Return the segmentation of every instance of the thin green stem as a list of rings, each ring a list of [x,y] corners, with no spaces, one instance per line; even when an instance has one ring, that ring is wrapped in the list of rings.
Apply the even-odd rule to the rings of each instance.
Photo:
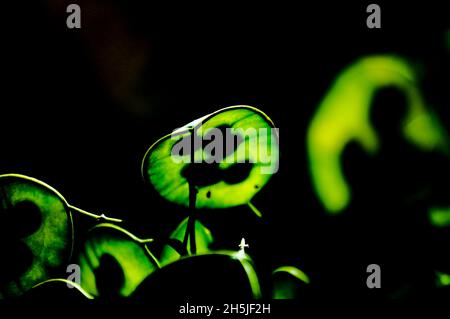
[[[189,216],[184,239],[183,244],[186,250],[188,245],[188,238],[190,243],[190,254],[195,255],[197,251],[196,244],[195,226],[196,222],[196,207],[197,189],[194,183],[188,180],[189,190]],[[195,140],[194,142],[195,128],[190,129],[191,138],[190,142],[191,146],[190,153],[190,165],[195,165]]]
[[[184,252],[188,255],[189,253],[187,247],[188,249],[189,232],[189,228],[188,228],[190,217],[189,215],[187,225],[185,231],[184,237],[182,245],[183,245]]]
[[[120,219],[112,218],[108,217],[103,214],[101,215],[97,215],[86,211],[71,205],[68,205],[71,210],[76,211],[76,212],[89,217],[104,221],[111,222],[115,222],[119,223],[123,221]]]
[[[160,264],[156,257],[152,254],[150,250],[147,246],[147,245],[144,244],[144,248],[146,252],[147,253],[149,258],[154,265],[159,269],[161,268]]]
[[[196,244],[195,223],[196,225],[196,209],[195,207],[197,194],[197,190],[194,186],[190,186],[190,191],[189,189],[190,194],[189,199],[189,205],[190,217],[188,223],[189,234],[190,240],[190,246],[191,254],[195,254],[197,253]]]
[[[249,201],[248,204],[249,207],[256,215],[257,216],[260,218],[262,218],[262,215],[260,211]]]

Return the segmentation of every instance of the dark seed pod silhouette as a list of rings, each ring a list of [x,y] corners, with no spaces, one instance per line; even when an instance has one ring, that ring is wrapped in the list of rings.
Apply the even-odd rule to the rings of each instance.
[[[233,106],[222,109],[198,119],[180,128],[160,139],[149,148],[143,160],[142,167],[143,176],[163,197],[172,202],[186,206],[190,205],[191,190],[195,189],[195,208],[225,208],[239,205],[248,204],[253,197],[268,181],[278,168],[278,133],[272,120],[260,110],[249,106]]]
[[[0,299],[19,296],[23,294],[34,286],[46,280],[66,275],[66,266],[72,255],[74,232],[72,218],[73,212],[85,215],[96,220],[118,220],[92,214],[70,205],[58,191],[41,181],[27,176],[16,174],[0,175],[0,242],[3,258],[0,264]]]
[[[78,260],[81,272],[81,287],[88,293],[95,297],[110,298],[126,297],[133,293],[137,286],[150,274],[154,271],[159,268],[159,263],[146,245],[154,240],[150,239],[140,239],[124,229],[112,224],[100,224],[90,230],[81,250]]]
[[[181,301],[186,301],[186,296],[189,296],[189,300],[200,300],[221,301],[230,299],[237,300],[261,299],[261,291],[258,278],[253,265],[251,258],[241,252],[223,251],[218,251],[214,253],[185,257],[164,267],[148,276],[135,291],[132,298],[140,302],[150,303],[155,301],[167,299]]]

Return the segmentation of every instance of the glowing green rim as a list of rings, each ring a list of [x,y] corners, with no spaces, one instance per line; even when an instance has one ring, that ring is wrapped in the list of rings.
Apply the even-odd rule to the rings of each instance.
[[[272,272],[272,276],[273,275],[280,273],[286,273],[307,284],[311,283],[309,278],[304,272],[297,268],[292,266],[283,266],[276,269]]]
[[[248,278],[252,293],[253,297],[256,299],[260,299],[262,295],[258,277],[257,276],[256,272],[252,258],[248,255],[240,251],[236,252],[236,251],[221,250],[219,251],[213,251],[195,255],[188,256],[184,256],[180,257],[177,261],[183,260],[185,259],[194,258],[198,256],[205,256],[209,255],[213,256],[216,255],[227,256],[239,261],[243,267]]]
[[[133,241],[144,248],[144,250],[152,263],[159,269],[161,267],[158,260],[151,252],[147,246],[147,244],[152,242],[155,240],[153,239],[142,239],[136,236],[130,232],[116,225],[108,223],[103,223],[95,226],[90,229],[89,232],[91,232],[100,229],[100,230],[105,229],[114,229],[114,230],[119,232]]]
[[[146,152],[142,161],[141,168],[141,174],[145,182],[151,183],[148,179],[148,174],[145,173],[148,171],[148,163],[147,159],[150,154],[154,148],[167,139],[175,136],[185,134],[190,132],[190,130],[195,130],[204,124],[213,117],[221,113],[232,110],[240,109],[244,109],[253,111],[257,114],[261,116],[272,128],[275,128],[275,125],[271,119],[262,111],[254,107],[245,105],[238,105],[236,106],[232,106],[221,109],[207,115],[199,118],[201,121],[194,127],[187,127],[186,129],[170,133],[161,138],[154,143],[149,148]],[[275,133],[278,139],[278,133],[277,129]],[[183,127],[179,128],[182,129]]]
[[[42,282],[32,287],[32,289],[37,288],[47,283],[54,282],[62,282],[67,284],[70,285],[78,290],[82,295],[88,299],[94,299],[94,297],[83,289],[80,285],[75,282],[65,279],[61,278],[57,278],[55,279],[50,279]]]

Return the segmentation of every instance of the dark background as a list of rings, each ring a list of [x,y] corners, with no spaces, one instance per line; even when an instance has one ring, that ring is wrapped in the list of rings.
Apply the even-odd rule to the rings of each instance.
[[[194,119],[223,107],[240,104],[255,106],[266,112],[280,129],[281,158],[279,172],[255,198],[254,203],[265,214],[263,222],[259,221],[244,207],[222,211],[202,212],[202,220],[215,233],[216,248],[235,249],[244,235],[250,242],[249,254],[253,254],[264,284],[272,268],[290,263],[304,270],[317,282],[318,294],[331,297],[365,296],[366,260],[358,257],[358,250],[371,249],[350,230],[344,219],[329,220],[312,191],[305,150],[306,129],[316,107],[341,69],[362,55],[381,53],[397,53],[416,61],[423,69],[423,92],[448,128],[448,74],[444,66],[448,65],[444,42],[444,31],[449,27],[448,14],[442,1],[437,4],[411,2],[396,6],[381,2],[382,28],[370,30],[366,26],[366,3],[352,4],[255,3],[173,4],[162,7],[142,2],[79,1],[82,11],[82,30],[67,29],[64,2],[49,0],[2,4],[2,37],[0,131],[2,142],[0,157],[0,173],[19,173],[39,178],[59,190],[71,204],[96,213],[103,213],[126,220],[125,226],[140,237],[165,238],[185,216],[184,210],[163,200],[143,182],[140,171],[141,161],[148,147],[160,137]],[[334,250],[345,242],[351,242],[356,246],[343,253]],[[384,293],[369,292],[376,298]]]

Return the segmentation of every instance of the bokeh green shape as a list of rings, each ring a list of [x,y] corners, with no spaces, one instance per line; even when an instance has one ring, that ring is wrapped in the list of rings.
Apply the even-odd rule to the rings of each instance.
[[[222,181],[215,184],[202,187],[198,187],[198,191],[196,199],[196,208],[226,208],[250,203],[251,198],[268,182],[272,174],[261,174],[262,170],[278,169],[279,150],[278,145],[278,134],[274,124],[268,116],[258,109],[250,106],[239,105],[222,109],[193,121],[158,140],[147,150],[142,163],[142,174],[145,180],[152,184],[161,196],[172,202],[189,207],[189,187],[187,179],[182,176],[181,172],[188,164],[183,162],[179,163],[173,160],[171,152],[174,145],[184,138],[191,135],[192,130],[201,131],[203,136],[209,129],[224,126],[245,130],[251,128],[255,129],[266,128],[270,133],[263,138],[258,138],[258,148],[247,147],[245,153],[245,159],[254,161],[254,165],[246,179],[236,184],[228,184]],[[237,160],[243,160],[237,154],[244,154],[239,148],[245,148],[246,143],[252,143],[251,139],[246,139],[245,143],[241,143],[235,153],[228,155],[219,165],[219,169],[223,170],[234,164],[226,162],[233,157]],[[267,147],[270,143],[276,143],[274,149],[275,155],[271,151],[271,147],[268,147],[267,156],[261,161],[257,153],[266,153],[261,151],[260,147]],[[200,148],[194,153],[195,158],[205,158],[204,152]],[[276,158],[276,163],[266,163],[268,158]],[[177,160],[185,160],[189,155],[178,156]]]
[[[72,253],[73,239],[73,227],[72,218],[68,204],[60,193],[48,185],[36,179],[23,175],[15,174],[0,175],[0,193],[3,197],[3,205],[6,200],[10,205],[14,206],[18,202],[27,200],[32,202],[40,209],[42,221],[40,227],[36,232],[22,240],[29,248],[33,255],[33,262],[29,269],[16,280],[10,282],[0,289],[0,299],[9,297],[20,296],[37,284],[46,280],[55,272],[61,272]],[[9,262],[7,258],[1,262]],[[4,256],[8,258],[15,258],[12,256]]]
[[[96,278],[94,272],[100,264],[100,259],[105,253],[110,255],[119,263],[124,275],[124,282],[119,292],[120,296],[125,297],[130,296],[143,279],[160,267],[158,261],[150,251],[146,244],[149,240],[143,240],[138,238],[124,229],[113,224],[105,223],[96,226],[91,229],[84,243],[78,258],[78,262],[81,270],[81,280],[80,285],[86,292],[95,297],[100,296],[97,286]]]
[[[450,207],[430,207],[428,211],[428,217],[431,225],[440,228],[446,227],[450,227]]]
[[[445,287],[450,286],[450,275],[446,273],[438,271],[435,271],[435,281],[436,287]]]
[[[351,197],[351,190],[343,175],[340,160],[340,156],[346,144],[352,140],[358,143],[370,154],[375,154],[379,148],[379,140],[376,132],[369,121],[369,109],[371,100],[376,90],[388,86],[395,86],[402,90],[407,98],[409,107],[403,123],[403,134],[408,141],[424,151],[439,150],[448,153],[447,134],[437,117],[425,103],[418,86],[418,76],[413,65],[403,58],[393,55],[376,55],[361,58],[344,69],[338,76],[325,96],[320,103],[310,123],[307,133],[307,150],[312,181],[315,191],[328,213],[335,214],[340,212],[349,204]]]

